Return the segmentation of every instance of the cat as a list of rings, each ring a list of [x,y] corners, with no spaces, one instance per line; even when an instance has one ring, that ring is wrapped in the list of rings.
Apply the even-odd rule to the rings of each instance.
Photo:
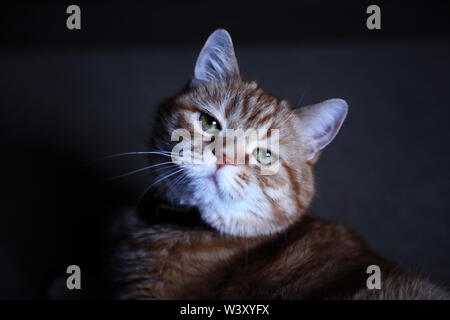
[[[231,38],[227,31],[219,28],[209,36],[197,59],[193,77],[181,92],[163,102],[158,111],[150,144],[149,158],[155,171],[155,178],[147,191],[152,192],[151,205],[144,210],[132,209],[123,214],[118,224],[121,236],[113,261],[118,297],[124,299],[449,299],[449,293],[419,275],[406,273],[368,249],[363,242],[345,226],[312,217],[307,211],[314,194],[313,170],[323,149],[332,141],[342,126],[348,110],[347,103],[341,99],[331,99],[314,105],[293,109],[286,100],[281,100],[263,91],[256,82],[245,80],[240,74]],[[223,135],[226,129],[277,129],[277,150],[269,149],[257,139],[243,147],[245,163],[238,163],[228,144],[216,149],[192,148],[192,141],[187,139],[173,139],[173,132],[182,128],[207,146]],[[367,268],[372,265],[379,266],[381,273],[381,287],[369,290]],[[278,164],[274,174],[262,174],[262,169]],[[275,140],[266,130],[265,140]],[[192,163],[193,156],[203,160],[199,163]],[[183,147],[181,152],[173,152],[175,146]],[[199,221],[186,218],[199,216]]]

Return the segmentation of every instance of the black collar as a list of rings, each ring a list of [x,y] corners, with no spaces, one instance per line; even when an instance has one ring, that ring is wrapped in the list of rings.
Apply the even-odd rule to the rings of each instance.
[[[160,198],[150,195],[142,200],[137,209],[140,217],[146,222],[151,225],[158,224],[167,224],[191,227],[201,227],[209,230],[213,229],[201,219],[199,211],[195,208],[187,207],[177,207]]]

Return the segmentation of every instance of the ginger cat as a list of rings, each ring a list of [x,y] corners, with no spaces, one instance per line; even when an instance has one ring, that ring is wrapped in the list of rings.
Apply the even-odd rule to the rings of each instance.
[[[124,214],[118,225],[122,228],[122,237],[113,261],[119,297],[125,299],[434,299],[449,298],[449,293],[417,275],[405,273],[372,252],[347,227],[313,218],[306,213],[314,193],[313,169],[323,148],[330,143],[339,131],[348,111],[347,103],[340,99],[332,99],[310,106],[292,109],[288,103],[265,92],[255,82],[244,80],[240,74],[230,35],[224,30],[216,30],[207,40],[196,62],[193,78],[183,90],[160,106],[151,141],[150,162],[155,169],[153,183],[148,190],[168,205],[152,204],[149,210],[131,210]],[[238,163],[229,145],[216,144],[216,148],[208,150],[208,145],[224,136],[227,129],[263,129],[267,140],[276,148],[270,149],[257,138],[241,148],[244,162]],[[366,282],[369,276],[366,271],[371,264],[381,268],[381,289],[368,289]],[[178,129],[182,129],[198,140],[174,139],[173,134]],[[183,223],[184,217],[199,214],[200,223]],[[277,169],[270,174],[262,174],[262,170],[273,166]],[[271,129],[277,129],[277,142],[271,134]],[[207,145],[195,148],[195,140]],[[168,216],[178,217],[178,221],[169,221]],[[191,159],[202,159],[195,163]]]

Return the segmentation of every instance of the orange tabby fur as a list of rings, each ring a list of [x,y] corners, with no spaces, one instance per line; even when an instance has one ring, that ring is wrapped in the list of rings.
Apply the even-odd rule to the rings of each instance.
[[[314,193],[313,169],[322,149],[334,138],[346,115],[348,105],[341,99],[329,100],[317,105],[293,110],[286,101],[280,100],[265,92],[254,82],[244,80],[239,73],[230,36],[223,30],[217,30],[208,40],[197,61],[194,78],[184,90],[160,106],[151,144],[152,149],[170,151],[174,144],[170,137],[174,129],[182,128],[207,140],[208,136],[198,125],[199,114],[206,113],[228,128],[275,128],[280,130],[279,171],[274,175],[260,175],[260,164],[250,165],[251,151],[247,152],[245,164],[230,164],[216,167],[216,154],[209,154],[211,161],[202,165],[186,164],[175,166],[183,172],[166,179],[167,171],[155,176],[161,180],[152,191],[175,206],[194,207],[209,227],[162,223],[149,224],[133,210],[128,212],[119,223],[123,228],[123,237],[115,256],[115,267],[120,297],[128,299],[250,299],[347,299],[446,298],[449,294],[420,277],[403,273],[371,251],[344,226],[316,219],[306,214]],[[380,266],[382,273],[382,289],[369,291],[366,286],[366,267],[374,264]],[[151,163],[161,163],[168,160],[162,155],[151,156]]]

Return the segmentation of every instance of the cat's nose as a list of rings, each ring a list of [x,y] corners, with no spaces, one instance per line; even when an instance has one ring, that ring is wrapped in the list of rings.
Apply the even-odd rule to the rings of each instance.
[[[217,154],[216,158],[217,157],[216,167],[217,165],[217,170],[225,166],[226,162],[226,154],[224,151],[222,154],[222,158],[221,160]]]
[[[216,156],[217,158],[216,166],[218,170],[226,165],[226,164],[230,165],[234,164],[233,163],[232,159],[227,158],[227,156],[225,152],[223,152],[221,161],[220,162],[219,157]]]

